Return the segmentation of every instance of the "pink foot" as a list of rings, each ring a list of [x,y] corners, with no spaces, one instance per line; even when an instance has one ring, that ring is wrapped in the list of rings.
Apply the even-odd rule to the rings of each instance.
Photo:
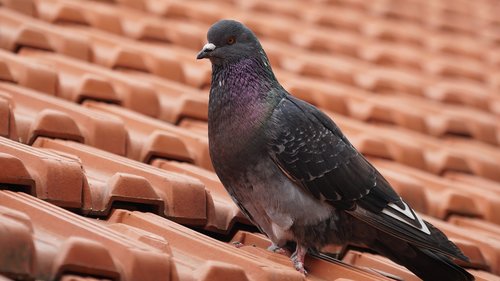
[[[294,265],[295,269],[305,275],[307,275],[307,272],[304,267],[304,263],[305,255],[307,251],[307,248],[304,247],[297,244],[296,251],[292,254],[290,258]]]

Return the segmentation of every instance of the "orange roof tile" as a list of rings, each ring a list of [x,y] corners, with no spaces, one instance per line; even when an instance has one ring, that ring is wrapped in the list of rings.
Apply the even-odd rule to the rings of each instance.
[[[483,255],[488,262],[489,267],[490,266],[492,273],[497,274],[499,273],[500,265],[500,241],[497,237],[493,238],[489,235],[479,234],[474,230],[470,230],[463,228],[461,228],[430,217],[423,218],[428,221],[440,229],[448,236],[452,239],[458,238],[470,241],[479,247]]]
[[[74,158],[48,151],[38,149],[10,140],[4,138],[0,138],[1,156],[2,167],[4,167],[1,178],[2,184],[7,188],[18,191],[23,191],[58,205],[71,208],[80,208],[82,205],[82,189],[85,184],[85,179],[84,172],[78,160]]]
[[[113,103],[118,103],[135,110],[140,110],[140,112],[155,117],[159,115],[160,107],[158,96],[152,88],[148,84],[138,81],[134,81],[123,75],[116,73],[105,68],[81,61],[45,52],[27,50],[29,51],[22,51],[21,54],[40,64],[49,66],[60,71],[57,87],[57,94],[61,97],[79,103],[87,99],[91,99]]]
[[[138,241],[131,241],[119,233],[97,223],[67,211],[23,193],[16,193],[8,191],[0,191],[0,198],[4,228],[14,231],[17,235],[11,236],[4,232],[1,238],[11,240],[8,252],[2,251],[1,257],[10,259],[12,266],[4,262],[0,263],[5,267],[0,271],[9,276],[26,276],[27,278],[51,280],[58,278],[66,274],[87,275],[110,279],[137,280],[169,280],[169,274],[171,266],[169,254],[160,248],[152,247]],[[12,243],[13,237],[28,247],[19,247]],[[11,260],[12,256],[20,255],[21,259]]]
[[[56,93],[57,79],[58,79],[57,74],[53,69],[45,66],[33,63],[21,57],[0,49],[0,65],[1,72],[0,76],[2,80],[14,83],[42,92],[54,95]]]
[[[207,136],[192,132],[169,123],[162,122],[134,112],[125,109],[121,107],[102,103],[87,102],[84,106],[106,113],[110,113],[122,119],[129,133],[130,142],[131,144],[128,153],[129,157],[145,162],[150,161],[156,157],[165,157],[177,160],[192,162],[204,168],[212,169],[211,163],[208,150],[208,140]],[[160,144],[167,140],[175,140],[178,148],[173,150],[168,147],[164,147]]]
[[[122,155],[126,154],[127,144],[127,133],[119,119],[108,114],[94,112],[72,103],[38,92],[25,88],[1,82],[0,85],[0,95],[10,100],[13,105],[16,124],[20,141],[29,144],[33,143],[37,137],[41,136],[57,138],[69,139],[90,144],[96,147]]]
[[[3,27],[1,35],[0,47],[14,52],[23,47],[31,47],[40,49],[54,51],[69,56],[86,60],[90,59],[90,47],[87,41],[83,40],[79,37],[74,35],[60,27],[54,26],[46,23],[7,9],[0,10],[0,22]]]
[[[198,181],[192,178],[178,174],[166,172],[147,165],[90,147],[73,142],[40,138],[32,145],[75,155],[80,159],[85,170],[89,184],[89,190],[84,190],[84,199],[88,200],[83,207],[84,212],[101,213],[108,213],[114,201],[121,202],[126,201],[130,206],[139,203],[139,208],[143,205],[157,213],[182,222],[198,225],[203,225],[206,219],[206,192],[204,186]]]

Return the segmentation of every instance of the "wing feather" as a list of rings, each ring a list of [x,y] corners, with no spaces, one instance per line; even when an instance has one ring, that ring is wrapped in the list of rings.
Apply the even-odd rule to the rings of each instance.
[[[317,198],[326,200],[337,206],[349,207],[356,201],[368,195],[372,189],[378,186],[380,190],[372,200],[379,201],[380,207],[384,207],[389,203],[398,201],[399,197],[392,189],[378,172],[350,143],[333,121],[313,106],[292,96],[285,96],[273,113],[271,121],[274,125],[271,129],[272,134],[269,138],[269,153],[271,157],[285,174],[310,192]]]

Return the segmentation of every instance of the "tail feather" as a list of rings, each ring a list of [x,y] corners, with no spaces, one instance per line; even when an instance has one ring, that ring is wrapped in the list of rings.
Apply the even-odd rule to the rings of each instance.
[[[403,265],[419,277],[425,281],[441,281],[445,280],[454,281],[471,281],[476,279],[473,276],[461,267],[455,264],[450,258],[443,254],[426,249],[423,249],[400,240],[398,242],[394,241],[388,244],[378,240],[372,247],[377,251],[399,264]]]
[[[421,219],[422,224],[429,230],[425,233],[398,220],[383,213],[374,213],[359,207],[348,213],[361,221],[362,221],[383,232],[387,235],[396,239],[400,239],[418,247],[424,249],[431,249],[435,252],[439,252],[445,255],[457,258],[467,262],[468,258],[461,252],[459,248],[450,241],[448,239],[445,234],[431,224]],[[420,219],[418,215],[412,209],[413,214]]]

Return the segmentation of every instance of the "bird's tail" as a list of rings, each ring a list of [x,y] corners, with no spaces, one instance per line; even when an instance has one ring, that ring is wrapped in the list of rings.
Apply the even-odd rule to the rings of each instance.
[[[385,243],[377,239],[372,246],[373,249],[386,256],[397,263],[403,265],[419,277],[425,281],[442,281],[446,280],[453,281],[471,281],[476,279],[473,276],[461,267],[455,264],[450,258],[443,254],[427,249],[420,248],[407,242],[402,240]]]
[[[371,235],[363,235],[356,238],[370,248],[386,256],[395,262],[404,266],[425,281],[467,281],[474,280],[473,276],[462,268],[454,263],[450,257],[453,257],[465,261],[469,260],[460,250],[456,245],[449,241],[445,234],[429,223],[424,221],[402,201],[405,206],[405,210],[399,210],[399,215],[390,216],[385,213],[375,213],[359,208],[348,213],[359,219],[359,225],[355,224],[354,227],[364,230],[364,232],[368,231]],[[410,219],[413,218],[413,223],[407,223],[405,219],[406,217]],[[406,214],[407,210],[411,215]],[[369,231],[370,227],[372,227],[372,231]]]

